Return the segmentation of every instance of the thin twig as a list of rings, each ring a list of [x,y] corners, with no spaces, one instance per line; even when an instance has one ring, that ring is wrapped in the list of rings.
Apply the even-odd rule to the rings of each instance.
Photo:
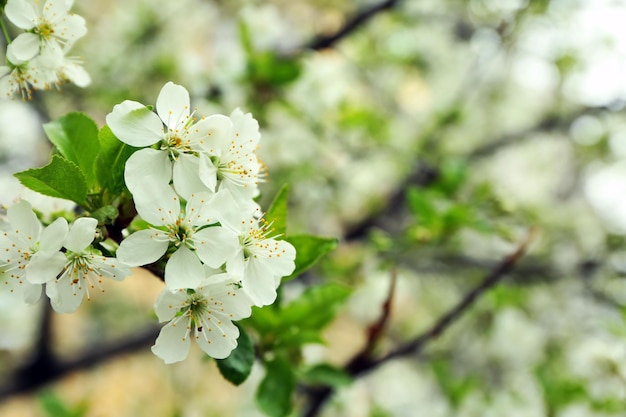
[[[381,2],[360,10],[351,18],[336,32],[330,35],[317,37],[306,45],[306,48],[314,50],[324,49],[332,46],[340,40],[346,37],[369,21],[372,18],[381,12],[395,7],[399,2],[399,0],[386,0]]]
[[[526,238],[520,243],[515,251],[503,260],[475,287],[470,291],[452,308],[425,332],[413,339],[403,344],[380,358],[374,359],[369,359],[361,352],[357,353],[345,367],[346,372],[352,376],[361,376],[375,369],[381,365],[393,359],[419,353],[427,343],[437,338],[465,313],[478,299],[499,282],[510,272],[525,253],[535,234],[534,228],[528,234]],[[308,403],[303,413],[304,417],[315,417],[334,391],[331,386],[308,390]]]

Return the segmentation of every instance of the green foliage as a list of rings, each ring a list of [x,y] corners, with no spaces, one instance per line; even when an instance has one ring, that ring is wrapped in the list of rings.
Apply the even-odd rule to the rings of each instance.
[[[93,189],[96,185],[96,178],[94,170],[95,161],[100,149],[98,138],[98,129],[96,123],[89,117],[81,113],[70,113],[44,125],[44,130],[50,140],[56,147],[60,154],[66,159],[74,163],[81,171],[86,181],[88,189]]]
[[[51,391],[47,390],[40,393],[37,397],[37,399],[45,415],[52,417],[81,417],[86,415],[88,410],[87,409],[86,403],[83,402],[74,407],[70,407],[57,395]]]
[[[289,236],[286,240],[290,242],[296,249],[296,257],[295,261],[296,267],[293,273],[288,277],[283,278],[283,281],[289,280],[298,276],[311,267],[320,260],[320,258],[337,247],[338,241],[334,238],[327,238],[309,235],[299,235],[295,236]]]
[[[99,132],[97,138],[100,145],[100,152],[95,162],[95,171],[98,181],[111,197],[115,197],[121,193],[125,187],[124,178],[124,170],[126,161],[137,149],[126,144],[117,139],[108,126],[104,126]]]
[[[75,202],[80,205],[85,205],[87,197],[87,183],[85,177],[82,172],[76,164],[58,155],[53,155],[49,164],[43,167],[31,169],[14,174],[23,185],[35,191],[48,196],[70,200]]]
[[[255,357],[255,353],[253,343],[250,337],[241,326],[238,326],[240,333],[238,340],[238,346],[231,352],[230,356],[224,359],[220,359],[216,360],[219,369],[223,377],[235,385],[239,385],[245,381],[251,372]]]
[[[284,185],[278,192],[266,213],[265,218],[272,226],[274,232],[280,235],[285,235],[287,226],[287,216],[288,208],[287,201],[289,188],[288,185]]]
[[[477,388],[479,385],[475,379],[466,377],[461,377],[454,372],[449,360],[445,359],[436,359],[431,362],[432,370],[440,387],[454,407],[458,407],[461,403],[465,396]]]
[[[243,22],[239,22],[239,28],[240,40],[247,57],[246,79],[254,85],[258,87],[279,87],[284,86],[298,79],[302,71],[301,64],[293,58],[280,56],[277,52],[272,50],[260,51],[255,50],[252,43],[252,36],[247,26]]]
[[[259,333],[261,340],[261,346],[263,350],[273,349],[277,347],[296,348],[309,343],[323,343],[319,332],[334,319],[338,309],[350,295],[351,290],[345,286],[332,283],[310,287],[299,297],[283,307],[275,305],[258,308],[253,308],[253,316],[243,321]]]
[[[260,384],[256,393],[256,401],[260,409],[269,416],[274,417],[281,417],[286,416],[291,412],[292,406],[291,397],[296,385],[296,377],[294,373],[292,365],[286,358],[278,356],[273,360],[266,362],[266,374]]]
[[[325,363],[321,363],[304,370],[300,376],[303,382],[312,386],[323,386],[325,385],[337,388],[339,387],[346,386],[352,383],[352,377],[342,369],[336,367]]]

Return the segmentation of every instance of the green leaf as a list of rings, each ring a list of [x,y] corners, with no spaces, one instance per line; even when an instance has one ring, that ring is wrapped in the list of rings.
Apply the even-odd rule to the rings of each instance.
[[[239,385],[245,381],[251,372],[255,357],[254,347],[251,339],[241,326],[238,326],[240,333],[237,347],[231,352],[230,356],[224,359],[216,360],[219,369],[223,377],[235,385]]]
[[[332,283],[310,287],[300,296],[285,307],[280,314],[283,321],[283,326],[295,326],[299,329],[313,329],[320,330],[325,326],[335,317],[338,307],[342,305],[349,296],[351,292],[350,288],[343,285]]]
[[[279,357],[266,363],[266,374],[259,386],[256,395],[256,401],[262,412],[272,417],[282,417],[286,416],[290,413],[292,406],[291,398],[295,388],[296,380],[291,364],[284,358]]]
[[[272,228],[274,232],[282,235],[286,235],[286,226],[288,206],[287,205],[288,193],[289,189],[288,185],[284,185],[278,192],[266,213],[265,220],[272,224]]]
[[[108,126],[104,126],[98,133],[98,140],[100,144],[100,152],[96,159],[95,172],[98,181],[104,189],[108,190],[109,195],[112,197],[119,195],[125,187],[124,174],[125,164],[127,160],[138,148],[132,147],[120,141],[112,132]]]
[[[295,263],[296,267],[293,273],[288,277],[283,278],[283,281],[287,281],[296,277],[317,263],[322,256],[336,248],[338,241],[334,238],[326,238],[309,235],[298,235],[286,237],[286,240],[292,244],[296,250],[296,256]]]
[[[81,417],[86,415],[87,410],[86,403],[82,402],[75,406],[70,407],[55,393],[49,390],[45,390],[36,397],[45,415],[52,417]]]
[[[411,212],[417,219],[419,224],[430,229],[438,226],[441,221],[438,211],[433,203],[434,196],[425,190],[419,189],[413,187],[408,190],[406,195],[409,208]]]
[[[346,371],[326,363],[320,363],[304,371],[302,378],[308,385],[317,386],[329,386],[337,388],[338,387],[346,386],[352,383],[353,379]]]
[[[95,184],[96,180],[94,169],[95,160],[99,152],[100,147],[98,139],[98,129],[96,123],[90,118],[84,114],[76,112],[69,114],[45,124],[43,128],[51,142],[55,145],[59,152],[68,160],[76,164],[83,174],[86,180],[88,188],[92,188]]]
[[[87,185],[85,177],[77,165],[58,155],[53,155],[49,164],[43,167],[31,169],[14,174],[23,185],[30,189],[45,195],[58,198],[67,199],[75,202],[80,205],[85,205],[87,194]]]

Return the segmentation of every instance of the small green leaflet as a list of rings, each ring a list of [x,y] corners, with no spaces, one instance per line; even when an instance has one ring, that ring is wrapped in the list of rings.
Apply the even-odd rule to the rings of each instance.
[[[287,201],[288,193],[289,189],[288,185],[284,185],[277,194],[265,215],[265,220],[272,224],[274,232],[283,236],[286,234],[287,210],[288,212]]]
[[[260,409],[266,414],[271,417],[282,417],[286,416],[291,412],[292,404],[291,398],[296,386],[296,379],[291,365],[286,358],[278,357],[273,360],[266,362],[266,373],[257,390],[256,397],[256,401]]]
[[[71,113],[43,125],[43,127],[48,137],[63,157],[77,166],[83,174],[88,188],[91,189],[96,185],[96,178],[94,170],[95,161],[100,149],[98,138],[98,129],[96,123],[90,118],[84,114],[76,112]]]
[[[87,196],[87,183],[84,175],[77,165],[58,155],[53,155],[49,164],[43,167],[31,169],[14,174],[15,176],[23,185],[32,190],[48,196],[70,200],[75,202],[80,205],[85,205]]]
[[[245,381],[251,372],[255,357],[254,347],[251,339],[241,326],[238,326],[240,333],[237,347],[231,352],[230,356],[224,359],[220,359],[216,360],[219,369],[224,378],[235,385],[239,385]]]
[[[335,387],[342,387],[351,384],[353,379],[346,371],[326,363],[321,363],[307,369],[302,373],[301,377],[306,384],[314,386],[323,386],[325,385]]]
[[[313,266],[321,257],[336,248],[338,241],[334,238],[327,238],[309,235],[297,235],[287,237],[286,240],[292,244],[296,250],[296,257],[295,261],[296,267],[293,273],[288,277],[283,278],[283,282],[294,278]]]
[[[100,145],[100,152],[95,161],[95,174],[98,181],[105,190],[108,190],[109,195],[113,197],[119,195],[123,190],[125,185],[124,178],[124,174],[125,164],[127,160],[138,148],[132,147],[122,142],[113,134],[108,126],[104,126],[98,133],[97,139]]]

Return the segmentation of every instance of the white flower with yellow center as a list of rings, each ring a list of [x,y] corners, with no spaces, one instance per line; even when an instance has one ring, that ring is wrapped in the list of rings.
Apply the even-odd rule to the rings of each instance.
[[[37,55],[41,50],[50,46],[65,50],[69,49],[75,41],[87,33],[85,21],[82,17],[69,13],[70,4],[64,0],[48,0],[44,3],[39,0],[8,0],[4,10],[8,19],[18,27],[26,31],[15,38],[8,47],[16,57],[22,60],[29,60]]]
[[[204,265],[214,268],[218,268],[235,253],[237,246],[237,235],[228,228],[215,225],[220,219],[219,211],[236,211],[237,207],[229,207],[221,200],[222,194],[199,193],[192,195],[184,206],[170,186],[152,190],[152,195],[140,194],[135,197],[135,206],[140,217],[151,225],[148,229],[136,231],[122,241],[117,252],[118,259],[131,266],[141,266],[156,262],[170,250],[174,250],[165,267],[165,282],[170,290],[182,288],[195,288],[205,278]]]
[[[213,136],[204,145],[211,157],[212,166],[205,167],[211,174],[207,173],[207,177],[213,179],[214,183],[209,183],[211,190],[225,188],[230,191],[237,200],[243,202],[258,196],[258,183],[264,179],[264,167],[256,154],[260,139],[259,125],[250,113],[245,114],[239,109],[235,109],[230,116],[233,128],[226,134]]]
[[[205,353],[214,358],[219,359],[226,358],[237,345],[239,330],[232,322],[250,316],[252,303],[242,290],[240,284],[233,278],[226,274],[219,274],[208,277],[199,285],[191,289],[180,289],[173,292],[166,288],[159,295],[154,307],[155,311],[160,322],[168,322],[162,329],[151,351],[169,364],[184,360],[188,355],[191,339],[195,339],[198,345]]]
[[[123,142],[134,147],[148,147],[158,144],[158,149],[146,148],[135,152],[126,162],[125,183],[133,195],[150,190],[151,186],[161,187],[168,184],[172,180],[177,193],[188,200],[193,192],[214,190],[214,173],[209,169],[212,165],[208,154],[204,149],[206,142],[214,137],[221,137],[229,133],[233,125],[228,117],[221,115],[214,115],[200,120],[196,122],[190,110],[190,95],[184,87],[168,81],[159,93],[156,104],[156,114],[148,107],[138,102],[127,100],[115,106],[112,112],[106,116],[106,121],[112,132]]]
[[[59,255],[38,251],[32,258],[28,267],[28,279],[32,282],[46,285],[46,294],[50,298],[53,309],[58,312],[69,313],[76,310],[84,298],[91,299],[90,290],[97,289],[104,292],[102,286],[103,278],[122,280],[131,273],[129,267],[118,261],[117,259],[103,256],[95,251],[91,246],[97,234],[97,219],[85,217],[75,220],[65,238],[57,237],[66,249],[65,253],[58,252],[66,259],[60,273],[54,273],[49,267],[51,259]]]
[[[33,303],[38,301],[42,292],[42,284],[50,274],[54,277],[61,271],[65,263],[65,256],[60,251],[68,228],[66,220],[61,217],[44,229],[32,209],[30,203],[23,200],[7,209],[7,221],[6,229],[0,236],[0,284],[11,292],[22,292],[26,302]],[[32,267],[32,258],[44,255],[48,258],[45,275],[41,276],[39,271]]]
[[[290,275],[295,269],[295,262],[296,250],[289,242],[276,239],[277,235],[272,238],[273,228],[262,219],[252,218],[241,222],[239,233],[239,246],[235,256],[228,260],[226,266],[228,273],[241,277],[243,288],[257,307],[272,304],[275,300],[277,295],[276,290],[280,284],[282,277]]]

